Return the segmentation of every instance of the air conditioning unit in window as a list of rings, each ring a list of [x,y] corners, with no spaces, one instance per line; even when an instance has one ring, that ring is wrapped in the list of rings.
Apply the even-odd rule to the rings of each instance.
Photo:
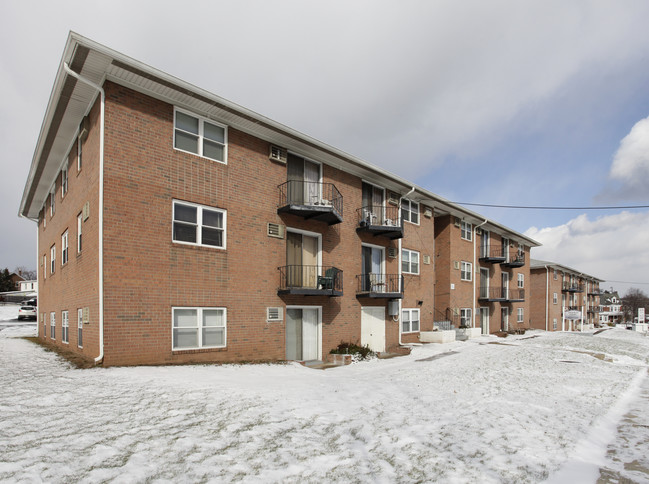
[[[285,228],[283,225],[274,223],[268,223],[267,226],[267,235],[270,237],[280,238],[282,239],[284,238]]]
[[[395,206],[399,205],[399,198],[400,198],[398,194],[393,192],[389,192],[388,199],[388,203]]]
[[[89,217],[89,202],[86,202],[83,206],[82,213],[82,217],[83,221],[86,221]]]
[[[287,163],[287,150],[283,148],[274,145],[270,145],[269,159],[273,161],[285,164]]]
[[[283,319],[283,313],[282,308],[278,307],[267,307],[267,322],[281,322]]]
[[[397,248],[393,247],[389,247],[388,250],[388,257],[393,259],[397,257]]]
[[[460,227],[461,225],[461,221],[459,217],[454,217],[454,224],[456,227]]]
[[[453,262],[454,268],[454,269],[459,270],[460,268],[460,263],[459,261],[455,261]]]
[[[424,216],[427,218],[432,218],[433,214],[433,212],[432,208],[428,207],[424,207]]]
[[[89,307],[84,307],[82,310],[82,319],[84,324],[89,324]]]
[[[431,261],[430,255],[423,255],[423,257],[422,259],[424,264],[426,265],[430,265]]]

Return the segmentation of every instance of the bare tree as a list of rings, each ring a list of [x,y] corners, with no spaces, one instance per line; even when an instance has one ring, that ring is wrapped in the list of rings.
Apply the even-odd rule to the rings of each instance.
[[[621,298],[622,304],[621,309],[624,315],[625,321],[633,321],[633,318],[637,316],[638,308],[644,307],[645,308],[649,308],[649,298],[642,290],[635,288],[631,288],[627,291],[626,295]]]
[[[14,269],[14,273],[18,274],[26,280],[36,280],[37,278],[37,272],[34,270],[30,270],[25,267],[26,266],[19,266]]]

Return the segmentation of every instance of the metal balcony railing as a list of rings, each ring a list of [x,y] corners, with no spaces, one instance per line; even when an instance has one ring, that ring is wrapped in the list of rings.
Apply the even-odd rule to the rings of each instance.
[[[365,274],[357,275],[357,295],[367,295],[370,297],[377,297],[398,298],[403,296],[403,276],[398,274],[389,274],[369,273]]]
[[[479,287],[479,299],[490,301],[499,301],[503,302],[518,301],[524,301],[525,297],[525,290],[518,288],[513,289],[504,287]]]
[[[287,294],[316,295],[332,295],[337,296],[342,295],[343,289],[343,271],[333,266],[303,265],[286,265],[278,268],[280,277],[278,293]]]
[[[325,221],[331,224],[341,222],[343,218],[343,197],[333,183],[325,183],[295,180],[290,180],[278,186],[279,192],[278,211],[283,212],[288,212],[308,218],[313,218]]]
[[[403,236],[403,224],[399,207],[395,206],[365,206],[357,210],[358,227],[357,231],[365,231],[380,236],[384,236],[392,240],[402,238]]]
[[[493,248],[489,247],[481,246],[480,251],[480,255],[479,259],[482,261],[491,262],[502,262],[506,260],[506,255],[503,255],[502,247]]]
[[[576,283],[564,282],[562,290],[566,292],[584,292],[584,286],[581,284]]]

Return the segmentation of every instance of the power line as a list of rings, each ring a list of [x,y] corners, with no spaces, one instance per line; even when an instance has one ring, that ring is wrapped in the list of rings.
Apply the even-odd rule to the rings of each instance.
[[[649,282],[640,282],[622,281],[618,281],[605,279],[605,282],[617,283],[628,284],[648,285],[649,285]]]
[[[617,206],[608,206],[586,207],[571,207],[549,206],[531,206],[509,205],[487,204],[475,203],[453,202],[460,205],[476,206],[496,208],[523,209],[546,210],[603,210],[622,209],[626,209],[649,208],[649,205],[639,205]]]

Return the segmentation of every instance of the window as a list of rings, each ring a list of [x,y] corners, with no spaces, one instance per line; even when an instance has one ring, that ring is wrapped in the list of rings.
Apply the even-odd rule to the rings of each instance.
[[[43,335],[45,339],[47,336],[47,326],[46,317],[46,313],[41,313],[41,318],[43,325]]]
[[[78,137],[77,150],[77,168],[78,172],[80,172],[82,168],[82,141],[81,136]]]
[[[80,212],[77,217],[77,250],[78,254],[82,252],[82,215]]]
[[[467,281],[471,281],[472,279],[472,263],[471,263],[463,261],[461,263],[461,280]]]
[[[46,254],[44,255],[43,256],[43,279],[46,279],[47,269],[48,267],[47,262],[47,258]]]
[[[460,311],[460,326],[463,327],[471,327],[472,325],[472,309],[470,308],[461,308]]]
[[[472,240],[472,224],[467,222],[462,221],[461,224],[461,238],[470,241]]]
[[[518,275],[518,288],[523,288],[524,286],[524,274],[520,273]]]
[[[53,339],[55,339],[55,312],[51,312],[50,315],[50,337]]]
[[[61,186],[62,198],[65,196],[68,190],[68,170],[67,161],[65,165],[62,169],[61,172]]]
[[[420,329],[420,309],[402,309],[402,333],[418,332]]]
[[[68,343],[69,320],[68,319],[68,311],[66,310],[67,311],[62,311],[62,342],[64,343]]]
[[[553,318],[553,330],[556,330],[557,328],[557,319],[555,318]]]
[[[173,201],[173,240],[176,242],[198,245],[215,247],[225,249],[226,245],[226,211],[219,209],[183,202]]]
[[[410,222],[414,224],[419,224],[419,204],[406,199],[402,199],[401,204],[401,215],[403,220]]]
[[[54,274],[56,265],[55,262],[56,253],[56,249],[55,245],[52,245],[50,251],[50,264],[51,274]]]
[[[226,347],[226,308],[173,308],[173,340],[172,344],[174,350],[187,349],[210,348]]]
[[[55,213],[55,190],[53,186],[51,193],[50,194],[50,207],[51,217],[53,217]]]
[[[82,348],[83,346],[83,310],[82,308],[78,308],[77,312],[78,330],[78,347]]]
[[[553,271],[553,279],[556,280],[558,279],[557,272],[555,268]]]
[[[225,163],[227,154],[227,131],[226,127],[207,120],[207,119],[177,110],[175,111],[174,134],[174,148],[199,155],[213,160]]]
[[[66,230],[62,235],[61,239],[62,245],[62,258],[61,262],[63,267],[68,261],[68,231]]]
[[[402,249],[402,272],[412,274],[419,274],[419,252],[413,251],[406,249]]]
[[[517,311],[517,322],[519,323],[523,323],[524,319],[524,308],[518,308]]]
[[[554,293],[553,294],[553,304],[558,304],[558,296],[556,292]]]

